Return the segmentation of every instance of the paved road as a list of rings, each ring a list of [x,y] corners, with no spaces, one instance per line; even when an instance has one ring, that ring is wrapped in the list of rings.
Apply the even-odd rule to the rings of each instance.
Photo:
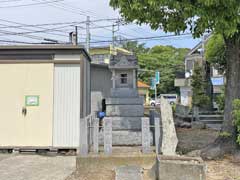
[[[63,180],[72,173],[75,169],[75,157],[73,156],[59,156],[51,157],[47,156],[31,155],[10,155],[0,154],[0,180]]]

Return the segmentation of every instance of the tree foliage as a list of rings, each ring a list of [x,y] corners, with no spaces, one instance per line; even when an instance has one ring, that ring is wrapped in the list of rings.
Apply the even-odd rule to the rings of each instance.
[[[240,97],[240,90],[239,92],[240,84],[240,58],[239,54],[240,40],[240,0],[110,0],[110,5],[119,11],[126,21],[133,22],[140,24],[145,23],[151,26],[152,29],[162,29],[166,32],[173,32],[179,34],[188,30],[192,33],[193,37],[199,37],[207,31],[212,31],[223,36],[226,44],[226,57],[227,61],[226,76],[227,80],[225,96],[224,122],[221,130],[233,134],[235,130],[233,123],[233,118],[232,114],[233,106],[233,100]],[[229,141],[222,140],[219,137],[213,144],[209,146],[203,154],[211,153],[211,149],[218,147],[219,154],[230,152],[229,149],[234,149],[233,143],[227,143],[234,141],[234,138],[229,139]],[[225,152],[219,152],[223,150]],[[227,146],[232,148],[225,147]]]
[[[213,30],[217,33],[222,34],[227,37],[234,35],[239,29],[240,20],[239,13],[240,4],[238,0],[181,0],[110,0],[110,5],[116,9],[119,9],[120,13],[125,19],[126,21],[139,23],[140,24],[145,23],[150,25],[152,29],[158,29],[160,28],[167,32],[171,32],[180,33],[181,31],[185,31],[189,29],[195,37],[199,37],[207,30],[211,31]]]
[[[203,68],[197,63],[195,63],[194,70],[192,77],[192,79],[191,84],[193,93],[192,102],[193,106],[202,107],[206,107],[210,102],[210,98],[207,96],[206,91],[207,84],[205,79],[204,72]]]
[[[144,43],[139,43],[136,41],[127,41],[127,42],[123,44],[123,48],[124,48],[134,53],[140,54],[141,53],[147,53],[149,49],[150,48],[146,48]]]
[[[163,46],[161,45],[155,46],[151,48],[147,48],[146,49],[145,44],[134,41],[135,42],[126,42],[123,46],[124,48],[134,52],[137,55],[138,59],[138,63],[140,67],[139,75],[139,79],[148,84],[150,84],[150,77],[154,77],[155,71],[159,71],[160,73],[160,83],[161,84],[157,85],[157,90],[158,94],[165,93],[177,93],[179,89],[174,86],[174,80],[176,77],[176,73],[179,72],[184,72],[184,58],[187,53],[190,50],[186,48],[175,48],[171,46]],[[155,93],[152,91],[150,91],[150,95],[152,95]]]
[[[224,39],[222,35],[220,34],[213,34],[208,41],[206,45],[205,56],[206,60],[208,61],[216,67],[220,72],[224,72],[226,68],[226,47]]]
[[[240,146],[240,99],[235,99],[233,102],[233,110],[234,108],[233,112],[234,124],[236,125],[237,131],[237,142]]]

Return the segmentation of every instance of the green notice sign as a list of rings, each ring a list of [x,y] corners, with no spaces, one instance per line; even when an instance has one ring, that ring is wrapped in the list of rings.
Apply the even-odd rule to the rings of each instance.
[[[39,96],[35,95],[26,95],[25,98],[25,106],[39,106]]]

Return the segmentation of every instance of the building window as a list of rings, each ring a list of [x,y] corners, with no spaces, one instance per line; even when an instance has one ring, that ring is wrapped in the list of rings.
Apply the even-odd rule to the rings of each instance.
[[[127,74],[120,74],[120,83],[123,84],[127,84]]]
[[[106,54],[93,54],[95,55],[91,55],[92,61],[94,63],[100,64],[104,64],[106,59],[109,59],[110,57],[110,55]]]

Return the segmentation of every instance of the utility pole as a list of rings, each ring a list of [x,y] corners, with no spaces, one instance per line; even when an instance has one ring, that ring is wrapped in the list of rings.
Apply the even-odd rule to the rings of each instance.
[[[77,47],[78,43],[78,26],[75,26],[75,44]]]
[[[87,52],[89,52],[90,46],[90,16],[87,16],[86,25],[86,48]]]
[[[112,46],[114,49],[115,44],[114,40],[115,42],[115,25],[113,23],[112,28]]]
[[[157,102],[157,88],[156,79],[155,82],[155,105]]]

